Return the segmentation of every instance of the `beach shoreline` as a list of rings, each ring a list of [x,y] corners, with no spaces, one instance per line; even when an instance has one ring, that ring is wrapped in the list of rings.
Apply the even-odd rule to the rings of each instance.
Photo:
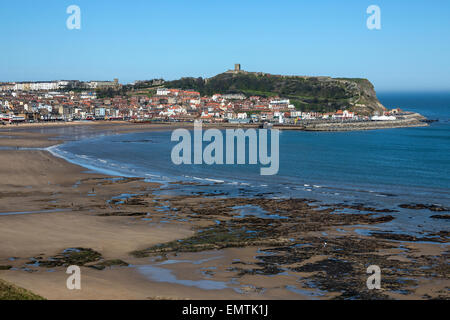
[[[213,195],[187,196],[154,195],[161,185],[138,178],[113,177],[90,172],[83,168],[53,156],[47,150],[0,150],[0,159],[3,166],[0,175],[0,263],[6,270],[0,270],[0,278],[49,299],[313,299],[331,299],[342,295],[338,288],[351,295],[351,287],[358,283],[359,293],[352,297],[409,299],[448,298],[447,288],[450,284],[442,265],[448,255],[446,234],[433,237],[393,239],[391,235],[363,236],[355,232],[355,225],[375,226],[386,221],[375,216],[377,208],[363,208],[361,215],[334,214],[338,208],[321,209],[305,199],[295,201],[268,199],[221,199]],[[71,291],[66,289],[65,256],[60,254],[70,248],[89,248],[100,254],[102,259],[82,261],[83,290]],[[13,137],[0,140],[0,146],[23,148],[43,148],[62,143],[58,133],[48,134],[25,130],[2,130],[0,134]],[[389,265],[389,279],[396,284],[377,293],[364,290],[366,274],[361,274],[365,263],[360,256],[367,260]],[[92,134],[106,133],[125,133],[153,130],[167,130],[167,125],[92,124]],[[259,206],[274,215],[277,206],[284,218],[270,220],[274,227],[267,227],[267,220],[255,217],[236,217],[235,206]],[[348,273],[348,284],[336,283],[325,284],[315,273],[325,270],[326,275],[339,267]],[[408,263],[414,282],[403,284],[394,280],[406,276],[398,270]],[[205,242],[199,241],[199,234],[222,234],[227,227],[235,231],[220,238],[212,237]],[[350,245],[354,247],[354,252],[340,253]],[[52,265],[55,257],[62,258],[61,265]],[[308,281],[313,281],[316,287],[304,288]],[[182,188],[182,182],[172,184],[173,188]],[[424,266],[429,267],[431,271],[419,270]],[[237,231],[246,227],[250,233]],[[182,239],[192,239],[187,242],[178,242]],[[127,266],[121,265],[118,261],[126,262]]]

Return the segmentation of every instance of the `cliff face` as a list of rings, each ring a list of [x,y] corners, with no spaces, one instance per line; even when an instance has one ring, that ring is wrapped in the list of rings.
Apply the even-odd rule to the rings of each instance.
[[[370,81],[366,79],[349,78],[347,79],[334,79],[334,80],[343,82],[349,84],[349,94],[353,96],[350,100],[351,103],[348,110],[356,112],[361,115],[369,115],[382,114],[386,109],[380,102],[377,97],[373,85]]]
[[[196,78],[184,78],[166,83],[165,85],[170,88],[193,89],[198,91],[203,95],[234,93],[242,93],[248,96],[254,95],[273,96],[279,96],[283,98],[289,98],[298,110],[332,112],[341,109],[354,111],[361,115],[371,115],[382,112],[386,109],[378,100],[373,86],[368,80],[363,79],[297,76],[282,76],[263,73],[253,73],[242,71],[237,72],[229,71],[208,79]]]

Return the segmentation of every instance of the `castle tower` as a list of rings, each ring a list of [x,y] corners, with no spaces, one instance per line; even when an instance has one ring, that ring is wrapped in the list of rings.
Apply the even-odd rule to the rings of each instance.
[[[241,71],[241,64],[235,64],[235,70],[233,71],[237,72]]]

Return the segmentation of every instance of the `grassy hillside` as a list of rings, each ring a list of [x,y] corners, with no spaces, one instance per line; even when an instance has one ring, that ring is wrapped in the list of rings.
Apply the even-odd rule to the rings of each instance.
[[[369,115],[385,110],[377,98],[372,84],[367,79],[362,79],[319,77],[285,76],[277,76],[268,74],[243,72],[235,73],[221,73],[210,79],[194,78],[185,78],[167,82],[163,85],[169,88],[192,89],[198,91],[203,95],[211,95],[217,93],[243,93],[247,95],[278,96],[291,99],[292,103],[300,110],[333,111],[340,109],[348,109],[363,115]]]
[[[0,300],[43,300],[45,299],[28,291],[12,284],[10,284],[0,279]]]

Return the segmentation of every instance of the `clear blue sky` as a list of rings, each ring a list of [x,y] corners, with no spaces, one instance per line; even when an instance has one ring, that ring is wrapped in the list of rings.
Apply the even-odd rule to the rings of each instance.
[[[101,0],[16,0],[2,2],[0,6],[0,81],[50,80],[56,79],[105,80],[117,77],[124,83],[136,80],[157,78],[174,79],[184,76],[209,77],[233,67],[234,63],[241,63],[244,70],[297,75],[328,75],[338,77],[362,77],[370,79],[379,91],[406,90],[450,90],[450,1],[446,0],[344,0],[290,0],[220,0],[135,0],[123,1]],[[371,3],[381,7],[382,30],[371,31],[366,28],[367,8]],[[71,3],[81,7],[81,30],[68,30],[66,9]]]

